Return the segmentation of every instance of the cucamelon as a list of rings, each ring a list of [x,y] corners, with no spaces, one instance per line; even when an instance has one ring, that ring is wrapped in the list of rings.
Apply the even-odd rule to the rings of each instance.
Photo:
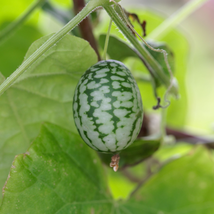
[[[111,153],[115,153],[124,149],[131,145],[138,135],[142,124],[143,116],[143,112],[141,96],[136,82],[128,68],[121,62],[114,60],[108,60],[106,61],[101,61],[89,68],[80,79],[75,90],[73,102],[73,114],[75,123],[79,133],[84,141],[92,148],[100,152]]]

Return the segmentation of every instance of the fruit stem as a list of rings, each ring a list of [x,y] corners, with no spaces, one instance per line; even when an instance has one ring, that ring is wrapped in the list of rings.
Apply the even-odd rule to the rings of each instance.
[[[110,167],[113,167],[113,170],[116,172],[118,170],[119,166],[119,162],[120,158],[119,154],[117,154],[113,156],[112,155],[111,160]]]

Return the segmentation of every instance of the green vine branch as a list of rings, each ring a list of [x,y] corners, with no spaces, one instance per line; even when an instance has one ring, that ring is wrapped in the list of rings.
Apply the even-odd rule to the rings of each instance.
[[[41,56],[50,48],[66,35],[68,33],[76,26],[86,17],[94,10],[98,7],[101,6],[111,5],[112,3],[109,2],[109,0],[91,0],[76,16],[61,29],[50,38],[27,59],[21,64],[19,68],[12,73],[0,86],[0,95],[12,85],[18,78],[21,75]]]

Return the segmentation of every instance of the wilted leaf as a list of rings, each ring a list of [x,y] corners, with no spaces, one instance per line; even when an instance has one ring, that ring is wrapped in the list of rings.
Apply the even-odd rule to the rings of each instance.
[[[175,70],[175,65],[174,54],[171,49],[166,43],[162,42],[149,42],[147,43],[155,49],[164,50],[165,50],[167,54],[167,58],[170,68],[172,72],[173,75]],[[166,75],[170,78],[171,76],[167,67],[166,62],[165,62],[163,53],[157,52],[156,52],[152,50],[144,44],[145,47],[156,60],[159,63],[163,70]],[[156,78],[157,86],[161,85],[161,82],[157,79]]]

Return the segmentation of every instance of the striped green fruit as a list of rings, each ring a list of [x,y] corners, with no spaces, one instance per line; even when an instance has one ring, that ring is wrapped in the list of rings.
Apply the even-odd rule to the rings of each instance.
[[[101,61],[89,68],[80,79],[75,91],[73,102],[73,114],[76,126],[83,140],[92,148],[100,152],[113,153],[120,151],[131,145],[138,135],[142,124],[143,114],[142,102],[139,90],[136,82],[128,68],[119,61],[111,60]]]

